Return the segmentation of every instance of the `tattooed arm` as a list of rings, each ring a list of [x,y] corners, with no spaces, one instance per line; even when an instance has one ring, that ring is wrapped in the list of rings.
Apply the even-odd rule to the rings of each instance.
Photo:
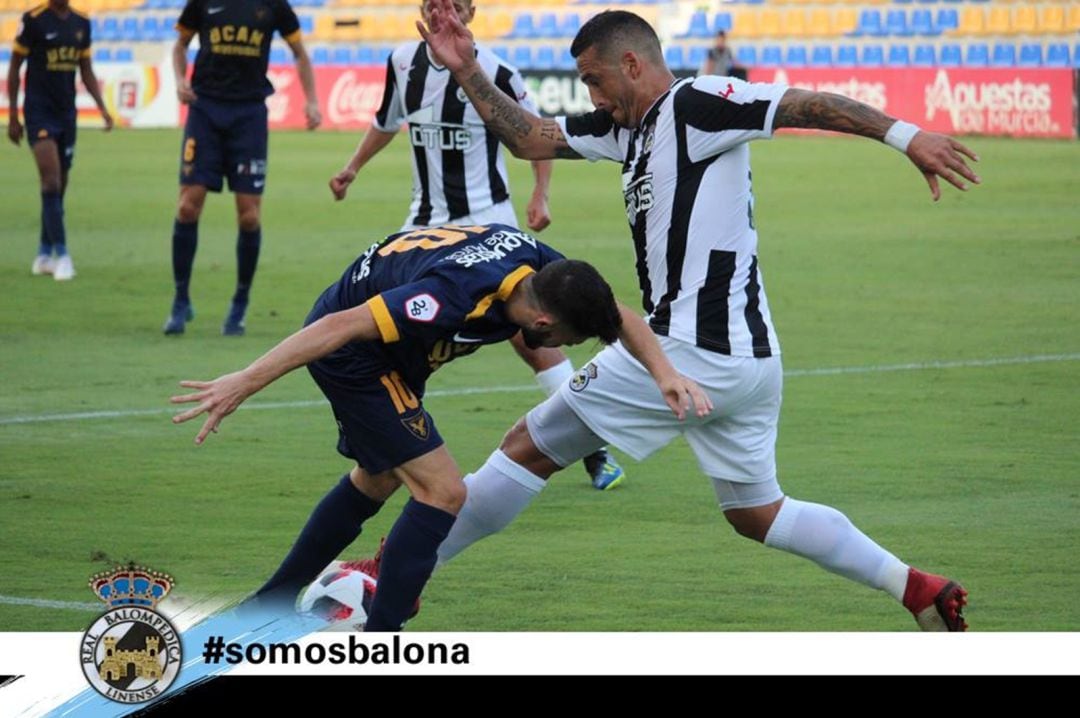
[[[462,25],[450,0],[432,0],[428,6],[429,28],[418,22],[417,27],[435,58],[452,73],[487,126],[514,155],[522,159],[541,160],[560,158],[580,158],[579,154],[571,149],[556,120],[536,117],[524,110],[517,102],[498,89],[476,61],[473,36],[466,26]]]
[[[882,141],[896,120],[870,106],[840,95],[791,88],[786,91],[778,104],[774,120],[774,130],[785,127],[794,128],[819,129],[858,135]],[[978,162],[978,157],[972,150],[948,136],[920,130],[911,140],[906,150],[906,155],[925,177],[935,201],[940,198],[939,176],[963,191],[968,188],[963,179],[979,185],[980,179],[966,163],[964,156]]]

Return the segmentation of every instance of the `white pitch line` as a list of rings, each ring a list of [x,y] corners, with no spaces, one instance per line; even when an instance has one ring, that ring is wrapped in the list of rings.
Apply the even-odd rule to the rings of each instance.
[[[898,364],[818,368],[785,370],[784,375],[788,378],[816,376],[845,375],[962,368],[972,368],[1073,361],[1080,360],[1080,352],[1066,354],[1042,355],[966,360],[915,362]],[[180,410],[174,406],[169,408],[106,410],[82,412],[24,415],[0,417],[0,426],[21,424],[155,416],[172,414]],[[540,388],[535,384],[433,390],[425,393],[425,398],[510,393],[539,392]],[[256,403],[242,405],[239,410],[268,410],[321,407],[327,405],[326,400],[302,400],[292,401]]]
[[[85,611],[103,611],[103,603],[97,603],[66,601],[32,598],[26,598],[0,595],[0,604],[17,605],[23,605],[41,608],[65,609]]]

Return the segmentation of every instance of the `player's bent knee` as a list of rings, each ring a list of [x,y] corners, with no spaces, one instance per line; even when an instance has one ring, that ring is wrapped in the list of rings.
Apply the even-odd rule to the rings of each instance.
[[[260,229],[260,214],[258,209],[244,211],[238,214],[238,226],[241,231],[250,232]]]
[[[782,504],[782,500],[768,505],[749,508],[735,509],[728,509],[724,511],[725,518],[738,534],[747,538],[763,543]]]
[[[540,450],[530,434],[525,418],[520,418],[506,434],[499,448],[508,458],[528,471],[545,480],[552,474],[560,470],[562,466],[547,456]]]

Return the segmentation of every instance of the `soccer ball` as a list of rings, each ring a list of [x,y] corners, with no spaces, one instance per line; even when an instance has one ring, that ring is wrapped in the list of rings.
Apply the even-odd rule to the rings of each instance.
[[[339,566],[332,566],[319,576],[307,589],[300,600],[299,613],[315,616],[331,623],[329,630],[348,631],[362,631],[367,619],[367,611],[375,592],[376,580],[367,574],[358,570],[344,569]]]

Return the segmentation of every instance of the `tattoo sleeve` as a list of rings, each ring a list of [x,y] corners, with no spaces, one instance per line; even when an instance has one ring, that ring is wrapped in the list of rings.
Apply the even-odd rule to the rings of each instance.
[[[580,156],[570,148],[560,128],[554,120],[537,118],[524,110],[521,106],[493,84],[483,71],[478,68],[462,85],[489,129],[518,157],[535,160],[559,158],[579,158]]]
[[[883,141],[887,131],[896,120],[867,105],[837,94],[816,92],[792,88],[785,93],[777,108],[774,121],[774,129],[785,127],[794,128],[820,129],[859,135]]]

